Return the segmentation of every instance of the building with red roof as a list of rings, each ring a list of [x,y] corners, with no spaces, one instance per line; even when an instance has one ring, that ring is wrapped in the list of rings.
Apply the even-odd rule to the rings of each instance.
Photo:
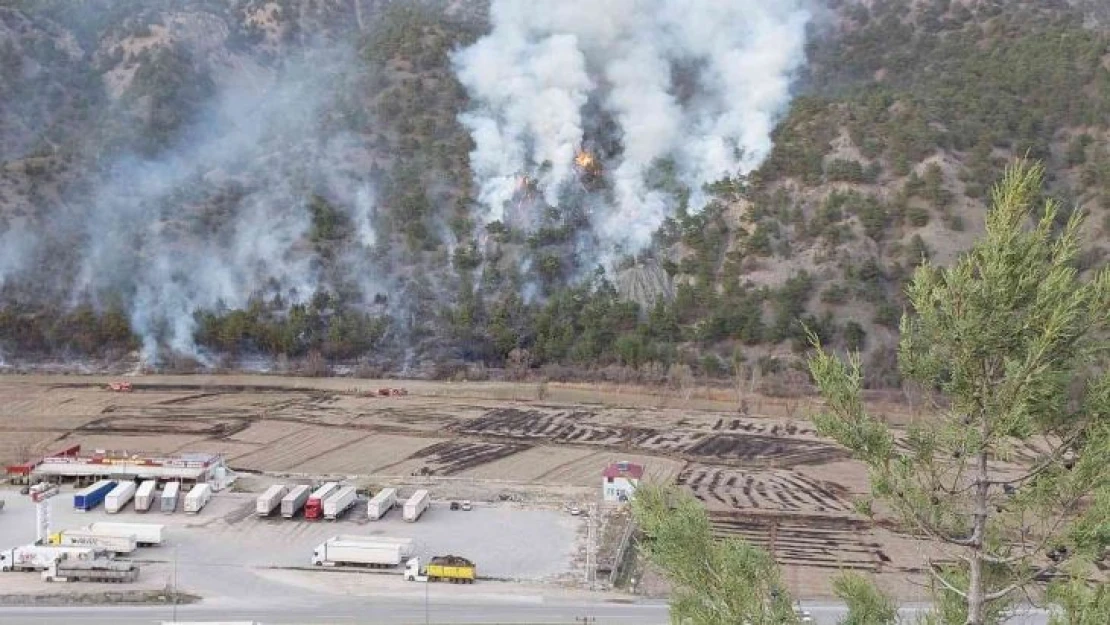
[[[644,476],[644,466],[626,461],[620,461],[607,466],[603,472],[603,499],[607,502],[624,502],[630,499]]]

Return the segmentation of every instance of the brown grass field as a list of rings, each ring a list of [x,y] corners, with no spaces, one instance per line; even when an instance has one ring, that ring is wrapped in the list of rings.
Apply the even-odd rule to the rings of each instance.
[[[80,442],[83,448],[157,452],[223,452],[232,468],[263,472],[361,476],[385,484],[390,476],[410,477],[415,473],[442,481],[441,493],[458,483],[488,480],[555,492],[571,487],[595,488],[600,497],[600,473],[607,463],[623,459],[644,464],[652,481],[680,483],[706,504],[719,535],[743,536],[770,549],[784,566],[785,577],[803,597],[828,595],[828,577],[840,568],[899,574],[890,579],[914,578],[922,546],[854,514],[851,501],[867,489],[866,472],[838,447],[818,437],[805,417],[817,407],[811,398],[736,397],[735,391],[696,388],[686,400],[667,390],[567,384],[406,382],[247,376],[136,376],[132,393],[109,392],[105,376],[0,376],[0,463],[9,464]],[[900,424],[913,418],[913,411],[890,398],[881,398],[873,407]],[[398,397],[368,396],[379,387],[406,387],[409,395]],[[908,599],[921,594],[902,582],[891,586]]]

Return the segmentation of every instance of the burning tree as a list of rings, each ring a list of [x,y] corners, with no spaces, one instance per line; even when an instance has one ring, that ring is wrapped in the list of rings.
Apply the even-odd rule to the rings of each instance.
[[[584,177],[591,178],[598,177],[601,173],[601,163],[595,154],[585,149],[580,149],[575,156],[575,165],[578,170]]]
[[[913,313],[902,316],[899,361],[902,374],[934,395],[934,419],[911,426],[902,438],[866,411],[860,395],[862,376],[858,353],[843,362],[819,347],[809,367],[827,402],[827,413],[815,418],[819,431],[851,449],[871,470],[873,492],[899,515],[909,529],[942,545],[945,563],[927,562],[935,590],[935,622],[980,625],[996,621],[1029,589],[1055,577],[1084,581],[1110,542],[1110,378],[1106,368],[1110,312],[1110,272],[1105,267],[1090,281],[1081,281],[1076,268],[1082,217],[1073,214],[1061,228],[1059,207],[1050,201],[1034,214],[1043,176],[1041,167],[1021,164],[1011,167],[993,194],[985,237],[949,269],[924,264],[915,273],[907,294]],[[1033,458],[1021,458],[1018,449],[1037,449]],[[1058,596],[1065,583],[1058,581],[1048,590]]]

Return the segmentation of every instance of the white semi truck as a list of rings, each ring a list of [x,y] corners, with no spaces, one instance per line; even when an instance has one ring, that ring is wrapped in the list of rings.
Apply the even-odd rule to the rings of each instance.
[[[146,480],[140,484],[135,494],[134,503],[134,509],[138,512],[145,512],[149,511],[156,497],[156,490],[157,484],[156,480]]]
[[[422,489],[415,492],[405,503],[403,507],[403,520],[409,522],[416,522],[428,507],[430,503],[430,497],[427,490]]]
[[[368,515],[371,520],[380,520],[390,510],[396,505],[397,499],[397,490],[394,488],[384,488],[371,498],[368,504]]]
[[[314,551],[312,561],[313,565],[322,566],[350,565],[383,568],[395,567],[405,561],[412,553],[411,541],[367,538],[344,536],[336,536],[319,545]]]
[[[209,501],[212,495],[212,487],[206,483],[198,483],[187,494],[185,498],[184,508],[185,514],[196,514],[200,512]]]
[[[86,547],[75,547],[27,545],[21,547],[0,551],[0,571],[40,571],[46,569],[59,558],[63,555],[79,559],[91,559],[95,557],[97,550]]]
[[[121,535],[114,533],[103,533],[94,531],[86,528],[67,530],[51,535],[48,540],[51,545],[74,547],[86,547],[114,554],[130,554],[138,548],[138,542],[135,535]]]
[[[306,485],[300,485],[292,488],[281,500],[281,514],[283,518],[293,518],[304,506],[310,495],[312,490],[310,486]]]
[[[265,492],[258,496],[256,503],[256,515],[262,517],[269,516],[275,509],[280,507],[284,497],[288,492],[288,488],[282,484],[276,484],[269,487]]]
[[[349,509],[354,506],[357,500],[357,491],[355,487],[351,486],[347,486],[341,488],[333,494],[323,501],[323,515],[326,520],[336,520]]]
[[[105,511],[109,513],[118,513],[132,500],[136,493],[137,487],[133,481],[120,481],[115,488],[111,490],[105,498]]]
[[[139,546],[156,546],[162,544],[165,525],[160,524],[113,522],[97,522],[89,525],[82,529],[101,535],[134,537]]]

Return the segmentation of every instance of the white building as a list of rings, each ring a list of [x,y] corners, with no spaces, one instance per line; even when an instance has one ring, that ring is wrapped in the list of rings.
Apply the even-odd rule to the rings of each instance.
[[[602,484],[603,492],[603,498],[605,502],[624,502],[630,500],[644,475],[644,466],[624,461],[609,465],[604,471]]]

